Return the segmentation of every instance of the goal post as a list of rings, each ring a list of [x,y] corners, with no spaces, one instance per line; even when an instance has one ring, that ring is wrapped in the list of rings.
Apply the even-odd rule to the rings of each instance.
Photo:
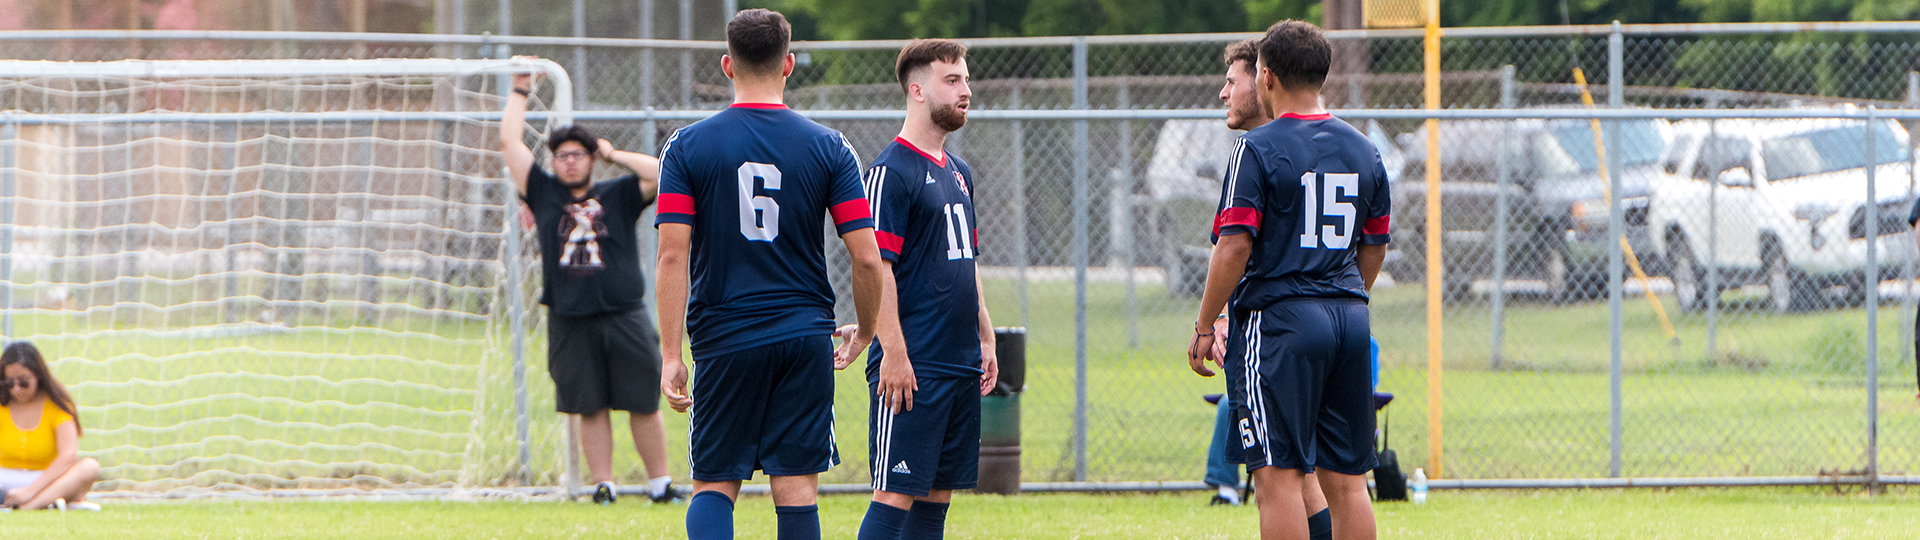
[[[551,389],[529,389],[528,349],[539,338],[537,254],[496,148],[499,113],[513,73],[544,74],[526,136],[536,138],[571,119],[573,90],[565,70],[548,60],[377,59],[71,62],[0,61],[0,336],[34,342],[80,405],[83,453],[102,461],[101,490],[128,496],[289,489],[329,492],[462,489],[573,483],[560,417],[528,414],[529,392],[545,398]]]

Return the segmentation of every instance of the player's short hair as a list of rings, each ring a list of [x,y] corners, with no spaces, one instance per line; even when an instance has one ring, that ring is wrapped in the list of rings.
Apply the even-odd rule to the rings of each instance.
[[[571,141],[579,143],[591,155],[597,153],[599,139],[586,128],[578,125],[567,125],[555,129],[547,138],[547,147],[550,152],[556,152],[563,143]]]
[[[732,59],[736,73],[743,71],[753,74],[777,73],[781,68],[781,60],[787,56],[791,37],[791,26],[782,14],[771,10],[755,8],[738,12],[727,25],[728,54]]]
[[[1259,58],[1283,87],[1288,89],[1317,88],[1324,84],[1331,62],[1331,45],[1320,28],[1308,22],[1288,19],[1278,22],[1269,28],[1259,44]]]
[[[1226,47],[1224,53],[1224,65],[1230,69],[1235,61],[1244,61],[1244,71],[1250,75],[1257,75],[1257,68],[1260,38],[1250,38],[1245,40],[1233,43]]]
[[[950,63],[957,63],[965,58],[968,46],[957,41],[936,38],[915,40],[902,48],[896,60],[896,76],[904,93],[908,88],[908,78],[917,70],[925,68],[936,61]]]

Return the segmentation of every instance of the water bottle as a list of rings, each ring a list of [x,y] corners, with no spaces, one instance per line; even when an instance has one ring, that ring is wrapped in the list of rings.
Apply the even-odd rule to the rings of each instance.
[[[1417,505],[1426,503],[1428,492],[1428,479],[1421,467],[1416,469],[1410,481],[1411,501]]]

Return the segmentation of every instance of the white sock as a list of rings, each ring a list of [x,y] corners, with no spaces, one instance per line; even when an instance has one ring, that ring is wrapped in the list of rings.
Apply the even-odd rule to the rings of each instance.
[[[1232,487],[1226,486],[1218,486],[1218,494],[1230,502],[1237,504],[1240,502],[1238,490]]]
[[[659,497],[665,494],[669,488],[672,480],[670,476],[655,477],[649,481],[650,492],[653,497]]]

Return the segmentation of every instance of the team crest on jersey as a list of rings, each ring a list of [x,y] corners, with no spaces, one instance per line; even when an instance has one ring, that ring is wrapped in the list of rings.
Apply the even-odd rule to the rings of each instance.
[[[954,171],[953,173],[960,188],[964,194],[970,196],[970,191],[965,178],[960,172]]]

